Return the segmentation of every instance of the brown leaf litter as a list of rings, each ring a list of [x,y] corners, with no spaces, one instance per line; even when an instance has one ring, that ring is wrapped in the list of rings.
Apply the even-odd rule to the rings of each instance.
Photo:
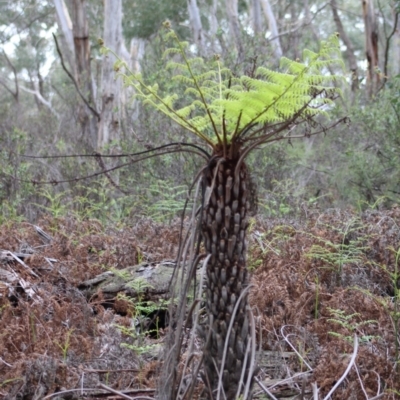
[[[367,399],[383,393],[382,399],[395,399],[400,397],[399,335],[400,303],[396,271],[400,245],[400,208],[384,211],[367,211],[361,215],[348,211],[332,210],[293,220],[283,219],[255,220],[249,233],[249,267],[253,271],[251,301],[258,326],[258,337],[262,346],[258,378],[268,386],[277,398],[300,396],[311,399],[311,383],[316,383],[323,398],[345,371],[352,353],[354,334],[359,338],[359,349],[354,367],[332,395],[332,399]],[[92,399],[111,397],[99,387],[99,382],[120,391],[143,390],[147,397],[155,394],[144,390],[155,389],[160,365],[155,352],[135,352],[120,343],[135,343],[116,326],[132,327],[132,319],[124,304],[116,302],[114,308],[107,308],[102,302],[101,292],[95,298],[87,299],[78,288],[79,283],[92,278],[112,268],[117,270],[138,264],[144,260],[158,262],[175,259],[179,243],[179,221],[165,227],[146,218],[125,229],[104,228],[97,220],[84,221],[68,218],[46,218],[33,225],[26,223],[10,223],[0,227],[0,397],[7,399],[41,399],[56,392],[75,389],[62,398],[78,399],[82,394]],[[142,348],[159,345],[163,337],[159,339],[142,338]],[[255,384],[256,399],[260,388]]]

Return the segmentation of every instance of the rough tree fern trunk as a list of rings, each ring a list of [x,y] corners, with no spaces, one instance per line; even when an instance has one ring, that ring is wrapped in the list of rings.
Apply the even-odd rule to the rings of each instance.
[[[247,225],[247,213],[249,208],[248,193],[248,174],[244,162],[237,169],[238,157],[230,160],[214,157],[203,174],[204,196],[202,222],[202,233],[206,250],[211,256],[207,266],[206,308],[208,319],[208,323],[204,333],[206,343],[204,349],[204,380],[207,393],[212,392],[212,398],[216,398],[219,375],[223,358],[225,341],[229,340],[222,375],[222,385],[225,395],[221,394],[220,398],[230,400],[235,398],[242,375],[243,365],[245,369],[244,383],[249,375],[249,356],[245,362],[246,349],[249,341],[249,325],[247,292],[242,298],[235,314],[234,309],[242,292],[248,285],[248,273],[246,267],[246,245],[245,241]],[[234,318],[231,333],[227,332],[232,318]]]

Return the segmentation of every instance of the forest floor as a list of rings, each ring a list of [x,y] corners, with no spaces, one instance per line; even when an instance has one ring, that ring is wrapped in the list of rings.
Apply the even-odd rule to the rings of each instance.
[[[334,210],[304,212],[303,216],[271,219],[258,218],[250,220],[248,265],[252,272],[252,285],[250,299],[257,325],[257,337],[261,348],[257,378],[275,398],[298,399],[312,399],[313,385],[319,388],[319,398],[323,399],[340,379],[351,362],[351,369],[333,393],[331,399],[400,399],[400,292],[400,207],[384,211],[369,210],[362,213]],[[156,334],[136,331],[133,320],[146,310],[137,299],[134,307],[125,307],[121,298],[107,304],[100,292],[88,298],[79,287],[80,283],[111,269],[120,270],[146,261],[154,263],[175,259],[179,244],[180,221],[165,226],[144,219],[129,227],[105,227],[97,220],[83,221],[72,217],[56,218],[46,217],[33,225],[26,222],[11,222],[0,226],[0,399],[117,399],[124,398],[110,390],[120,391],[127,398],[157,398],[156,392],[161,350],[169,327],[157,326]],[[259,384],[254,384],[255,399],[269,398]]]

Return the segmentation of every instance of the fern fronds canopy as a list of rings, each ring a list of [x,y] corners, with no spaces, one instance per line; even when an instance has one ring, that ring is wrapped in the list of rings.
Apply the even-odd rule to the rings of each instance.
[[[168,59],[167,67],[173,75],[173,79],[183,84],[185,91],[179,94],[175,93],[161,94],[157,85],[151,85],[145,82],[140,74],[122,73],[125,84],[134,87],[138,98],[165,114],[171,119],[204,141],[214,149],[219,145],[229,146],[253,129],[262,127],[266,132],[270,126],[301,119],[305,120],[318,114],[326,114],[324,110],[332,103],[335,96],[340,95],[340,91],[335,85],[335,81],[343,78],[329,74],[329,68],[335,65],[343,65],[340,55],[338,35],[334,34],[328,40],[321,43],[319,53],[304,49],[302,62],[282,57],[279,72],[260,66],[253,77],[245,76],[235,77],[229,69],[223,67],[221,61],[216,59],[211,67],[201,58],[189,58],[188,43],[179,41],[174,31],[170,30],[165,37],[172,40],[175,45],[166,51],[164,57]]]

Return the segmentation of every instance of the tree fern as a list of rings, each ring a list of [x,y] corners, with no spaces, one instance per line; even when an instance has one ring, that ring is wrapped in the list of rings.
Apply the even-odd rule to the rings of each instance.
[[[328,71],[335,64],[342,64],[339,58],[338,36],[334,35],[321,44],[320,52],[303,51],[303,62],[282,58],[280,71],[259,67],[253,76],[235,76],[216,56],[212,63],[207,63],[201,58],[190,58],[188,43],[180,42],[175,33],[167,27],[166,40],[171,40],[174,46],[169,48],[164,55],[167,65],[174,78],[185,90],[179,93],[161,93],[159,86],[146,83],[141,75],[136,75],[120,70],[127,66],[118,61],[116,67],[126,84],[134,87],[138,98],[161,112],[203,141],[213,151],[200,173],[203,194],[199,225],[205,252],[205,272],[206,276],[205,305],[207,319],[201,326],[199,333],[203,340],[203,380],[205,384],[205,396],[211,399],[234,399],[251,397],[251,387],[254,371],[255,346],[254,339],[255,333],[254,320],[248,304],[249,280],[246,265],[246,244],[247,218],[251,202],[251,182],[244,159],[249,152],[263,143],[293,136],[287,136],[287,131],[292,132],[300,123],[308,123],[312,127],[318,127],[313,133],[327,129],[316,122],[315,117],[324,113],[339,93],[334,81],[341,78],[330,75]],[[175,379],[180,354],[177,350],[165,362],[168,376],[160,393],[162,399],[181,398]],[[175,350],[181,348],[182,334],[171,332],[178,338],[171,346]],[[198,377],[193,377],[192,382],[196,382]],[[306,135],[312,133],[306,129]]]

